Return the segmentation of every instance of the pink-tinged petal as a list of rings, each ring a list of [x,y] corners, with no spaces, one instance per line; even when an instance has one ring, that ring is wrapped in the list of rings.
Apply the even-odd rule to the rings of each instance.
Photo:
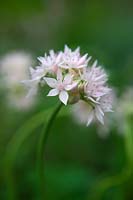
[[[50,55],[54,60],[55,54],[54,50],[50,50],[49,53]]]
[[[44,57],[43,57],[39,57],[37,58],[42,64],[45,59]]]
[[[47,96],[55,96],[59,94],[59,93],[58,89],[53,89],[51,90],[50,90]]]
[[[96,111],[99,112],[103,117],[104,115],[104,113],[99,105],[96,106]]]
[[[57,57],[56,59],[56,63],[55,61],[56,65],[60,60],[62,56],[62,52],[60,52]]]
[[[97,65],[98,61],[97,60],[93,63],[92,68],[95,68]]]
[[[64,78],[64,79],[63,83],[66,84],[70,84],[72,80],[72,76],[69,74],[67,74]]]
[[[102,123],[100,124],[104,124],[104,117],[103,119],[104,114],[100,107],[98,106],[96,106],[95,111],[96,118]]]
[[[80,47],[77,47],[74,52],[77,53],[81,52],[80,51]]]
[[[89,126],[92,121],[94,117],[94,114],[92,110],[89,114],[87,122],[87,126]]]
[[[87,59],[87,63],[91,60],[92,56],[88,56],[90,57]]]
[[[57,84],[57,80],[53,78],[47,78],[45,77],[44,79],[48,85],[52,88],[56,88]]]
[[[80,69],[83,68],[87,66],[87,64],[81,64],[83,65],[79,65],[74,68]]]
[[[96,80],[94,81],[101,81],[99,80],[104,81],[103,83],[107,81],[107,75],[106,74],[102,74],[94,79]]]
[[[34,68],[30,67],[30,69],[29,69],[31,76],[36,70]]]
[[[69,91],[75,88],[78,84],[78,82],[74,82],[73,84],[65,86],[65,88],[64,86],[65,90]]]
[[[102,85],[99,89],[98,88],[96,92],[95,90],[92,94],[92,96],[98,98],[96,97],[101,97],[106,94],[107,94],[111,91],[110,88],[102,87]]]
[[[71,52],[70,48],[66,45],[65,44],[64,51],[66,53]]]
[[[57,79],[61,84],[62,82],[63,76],[62,75],[62,71],[59,69],[58,68],[57,75]]]
[[[47,62],[45,57],[39,57],[37,58],[41,63],[42,65],[46,65],[47,67]]]
[[[84,54],[86,55],[82,56],[78,62],[78,65],[80,65],[84,63],[88,55],[89,54]]]
[[[60,92],[59,97],[60,101],[64,104],[67,105],[67,103],[69,96],[67,92],[63,90],[63,91]]]

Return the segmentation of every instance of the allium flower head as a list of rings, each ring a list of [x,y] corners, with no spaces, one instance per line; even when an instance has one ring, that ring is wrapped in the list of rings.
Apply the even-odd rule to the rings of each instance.
[[[81,107],[85,107],[85,111],[81,109],[81,112],[77,113],[77,116],[87,116],[87,120],[85,120],[88,126],[92,120],[97,119],[103,124],[104,123],[103,118],[105,112],[112,112],[112,101],[111,99],[112,93],[110,88],[108,88],[107,83],[108,78],[106,72],[99,66],[97,66],[97,62],[96,60],[92,66],[89,62],[91,58],[87,56],[89,54],[81,55],[79,46],[73,52],[69,47],[65,45],[64,50],[57,53],[50,49],[48,56],[46,53],[44,57],[38,57],[40,65],[34,68],[30,68],[31,75],[31,79],[23,82],[27,85],[29,85],[30,93],[34,93],[34,91],[37,91],[38,84],[45,80],[45,84],[52,88],[49,92],[47,96],[55,96],[59,95],[59,99],[64,105],[77,103],[76,106]]]
[[[28,79],[29,75],[28,68],[29,70],[28,66],[32,65],[33,61],[31,55],[21,51],[19,52],[13,52],[9,53],[3,57],[1,59],[1,68],[2,80],[7,91],[6,96],[7,101],[8,99],[8,104],[9,104],[13,107],[19,109],[27,109],[31,107],[34,103],[35,102],[35,98],[26,98],[25,97],[27,93],[27,92],[24,88],[20,83],[20,81],[24,79]],[[31,80],[28,81],[31,82]]]
[[[7,86],[8,87],[12,87],[12,86],[17,84],[21,81],[19,80],[26,79],[28,76],[28,65],[29,67],[32,63],[32,59],[30,55],[23,52],[12,52],[7,54],[1,58],[1,72],[3,76],[3,80],[4,79]]]
[[[128,87],[122,95],[119,101],[119,105],[118,107],[119,113],[120,111],[122,115],[125,116],[133,115],[133,88],[131,87],[129,87],[129,89]]]
[[[116,110],[116,117],[118,128],[118,129],[120,132],[121,133],[125,133],[125,129],[128,119],[129,121],[131,120],[132,122],[133,116],[133,87],[128,87],[123,93],[120,97],[117,103]]]

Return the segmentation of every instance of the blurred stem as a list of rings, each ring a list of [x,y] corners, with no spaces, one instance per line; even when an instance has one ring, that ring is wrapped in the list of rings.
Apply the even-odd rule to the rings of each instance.
[[[125,147],[128,163],[128,164],[133,170],[133,141],[132,126],[132,122],[131,118],[128,118],[125,125],[125,132],[124,137],[125,135]]]
[[[57,115],[61,109],[63,105],[62,103],[60,104],[59,104],[51,116],[46,126],[44,125],[42,130],[39,142],[38,151],[38,170],[39,180],[41,192],[41,199],[45,199],[44,196],[44,154],[46,146],[46,144],[50,131],[50,130],[55,119]]]
[[[21,147],[24,142],[33,132],[33,130],[42,124],[44,120],[44,116],[48,114],[46,113],[49,111],[42,112],[38,113],[35,115],[30,119],[21,127],[19,129],[13,136],[13,137],[9,143],[7,147],[7,151],[4,158],[4,167],[3,165],[5,177],[8,191],[8,199],[13,200],[17,199],[16,185],[14,179],[13,169],[13,165],[17,156],[19,152],[20,147]]]
[[[95,185],[92,191],[92,200],[102,200],[106,190],[107,191],[110,188],[118,186],[122,184],[128,180],[132,174],[133,170],[133,156],[132,152],[133,148],[133,141],[132,130],[131,126],[132,124],[130,120],[128,118],[127,121],[125,123],[125,128],[124,139],[125,149],[127,160],[127,164],[123,170],[118,174],[116,176],[108,177],[100,181],[99,183],[95,184]],[[90,197],[86,198],[89,199],[89,198]]]

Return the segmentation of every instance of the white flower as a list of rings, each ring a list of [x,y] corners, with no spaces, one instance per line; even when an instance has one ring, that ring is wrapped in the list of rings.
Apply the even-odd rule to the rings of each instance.
[[[98,120],[101,124],[104,124],[104,113],[107,112],[112,112],[112,100],[113,100],[112,96],[112,92],[111,92],[107,95],[105,95],[99,99],[96,100],[98,101],[93,101],[93,99],[90,99],[91,102],[89,102],[81,100],[73,106],[73,109],[74,115],[78,121],[79,122],[88,124],[86,125],[88,126],[94,119],[94,121]]]
[[[33,61],[31,55],[28,54],[24,52],[13,52],[4,56],[1,60],[1,68],[2,80],[7,91],[6,96],[8,103],[9,104],[13,107],[19,109],[27,110],[29,108],[35,103],[35,98],[31,97],[27,98],[26,97],[27,92],[20,82],[25,79],[28,79],[29,75],[28,70],[30,65],[32,65]],[[28,80],[28,82],[31,82],[31,80]]]
[[[12,52],[4,56],[1,60],[1,72],[5,81],[7,87],[11,87],[15,85],[20,83],[21,80],[29,78],[28,77],[28,69],[30,65],[31,65],[33,61],[31,56],[30,55],[23,52]]]
[[[103,118],[105,112],[111,112],[112,110],[111,93],[111,89],[107,85],[107,75],[101,66],[97,66],[97,61],[94,62],[92,66],[87,65],[92,57],[87,58],[88,54],[81,56],[79,47],[73,51],[69,47],[65,45],[64,51],[57,52],[56,54],[53,50],[49,51],[49,54],[38,58],[41,64],[33,69],[34,68],[30,68],[31,80],[23,81],[29,89],[29,95],[36,93],[39,84],[44,80],[47,85],[52,88],[49,92],[47,96],[55,96],[59,95],[60,101],[66,105],[68,104],[74,104],[80,100],[85,108],[86,105],[86,111],[82,114],[87,116],[86,122],[88,126],[92,121],[97,119],[99,121],[103,124],[104,122]],[[76,104],[79,105],[81,104]],[[83,114],[86,113],[88,114]]]
[[[117,127],[120,133],[125,134],[126,130],[127,123],[132,120],[133,112],[133,87],[129,86],[131,87],[126,88],[126,89],[123,93],[119,98],[116,106],[116,111],[115,115],[117,122],[117,126],[119,127]]]
[[[75,86],[76,88],[77,82],[73,82],[72,77],[70,74],[67,74],[63,79],[63,76],[61,70],[58,69],[57,74],[57,80],[53,78],[49,78],[45,77],[44,79],[48,85],[52,88],[53,88],[48,94],[48,96],[54,96],[59,95],[59,97],[60,101],[64,103],[66,105],[68,101],[69,96],[68,91],[73,89]]]
[[[38,84],[41,83],[42,79],[48,74],[46,73],[56,74],[58,69],[58,64],[60,63],[61,55],[62,53],[60,52],[56,54],[55,54],[53,50],[51,50],[50,49],[48,57],[45,53],[45,56],[43,57],[38,57],[38,61],[39,60],[41,64],[40,66],[36,66],[36,68],[34,68],[30,67],[30,70],[31,80],[28,80],[20,81],[24,84],[29,88],[29,93],[28,91],[27,97],[32,96],[36,94],[38,90]]]
[[[120,98],[119,103],[118,101],[117,109],[119,113],[120,111],[122,115],[125,116],[125,117],[133,114],[133,88],[131,87],[128,88],[127,87],[125,91]]]
[[[61,68],[70,69],[72,68],[79,69],[86,67],[87,67],[88,63],[91,58],[90,56],[87,60],[87,58],[88,54],[86,54],[83,56],[80,55],[80,51],[79,47],[74,51],[72,51],[66,44],[65,47],[63,54],[62,52],[62,61],[59,65]]]
[[[49,54],[48,56],[46,53],[44,57],[38,57],[38,59],[41,63],[41,67],[44,71],[45,72],[44,75],[47,73],[49,73],[56,74],[58,69],[58,66],[61,64],[62,60],[61,61],[62,56],[62,52],[56,53],[52,50],[51,51],[50,49]]]

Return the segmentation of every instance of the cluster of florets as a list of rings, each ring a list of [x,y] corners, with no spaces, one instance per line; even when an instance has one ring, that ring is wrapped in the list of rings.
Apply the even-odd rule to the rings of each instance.
[[[25,98],[27,92],[20,82],[23,79],[28,79],[28,70],[29,70],[28,66],[30,66],[33,62],[32,56],[29,53],[21,51],[14,52],[14,51],[7,54],[0,59],[0,72],[1,78],[0,83],[1,81],[1,86],[5,85],[4,86],[7,92],[6,92],[5,96],[8,104],[15,109],[24,110],[26,110],[30,108],[34,105],[35,101],[35,98]]]
[[[127,87],[118,100],[118,102],[117,102],[115,110],[116,110],[115,116],[117,124],[118,129],[120,133],[125,134],[127,131],[127,127],[130,122],[132,125],[133,115],[133,88],[132,86],[128,86],[130,87]]]
[[[88,53],[82,56],[79,48],[73,51],[65,45],[64,51],[59,51],[61,52],[56,53],[52,50],[50,50],[48,55],[46,54],[42,57],[38,58],[40,65],[33,69],[33,68],[30,69],[31,79],[23,82],[30,88],[29,95],[36,93],[39,83],[44,82],[52,89],[48,92],[48,96],[54,96],[58,95],[61,102],[66,105],[71,104],[77,103],[76,105],[80,112],[80,107],[85,107],[85,113],[87,110],[88,116],[86,120],[88,126],[94,118],[98,119],[103,124],[103,117],[105,112],[112,112],[112,105],[111,90],[106,84],[108,78],[104,70],[99,66],[97,66],[97,60],[93,64],[89,64],[92,57],[88,57]],[[81,108],[81,112],[77,113],[80,117],[83,113]]]

